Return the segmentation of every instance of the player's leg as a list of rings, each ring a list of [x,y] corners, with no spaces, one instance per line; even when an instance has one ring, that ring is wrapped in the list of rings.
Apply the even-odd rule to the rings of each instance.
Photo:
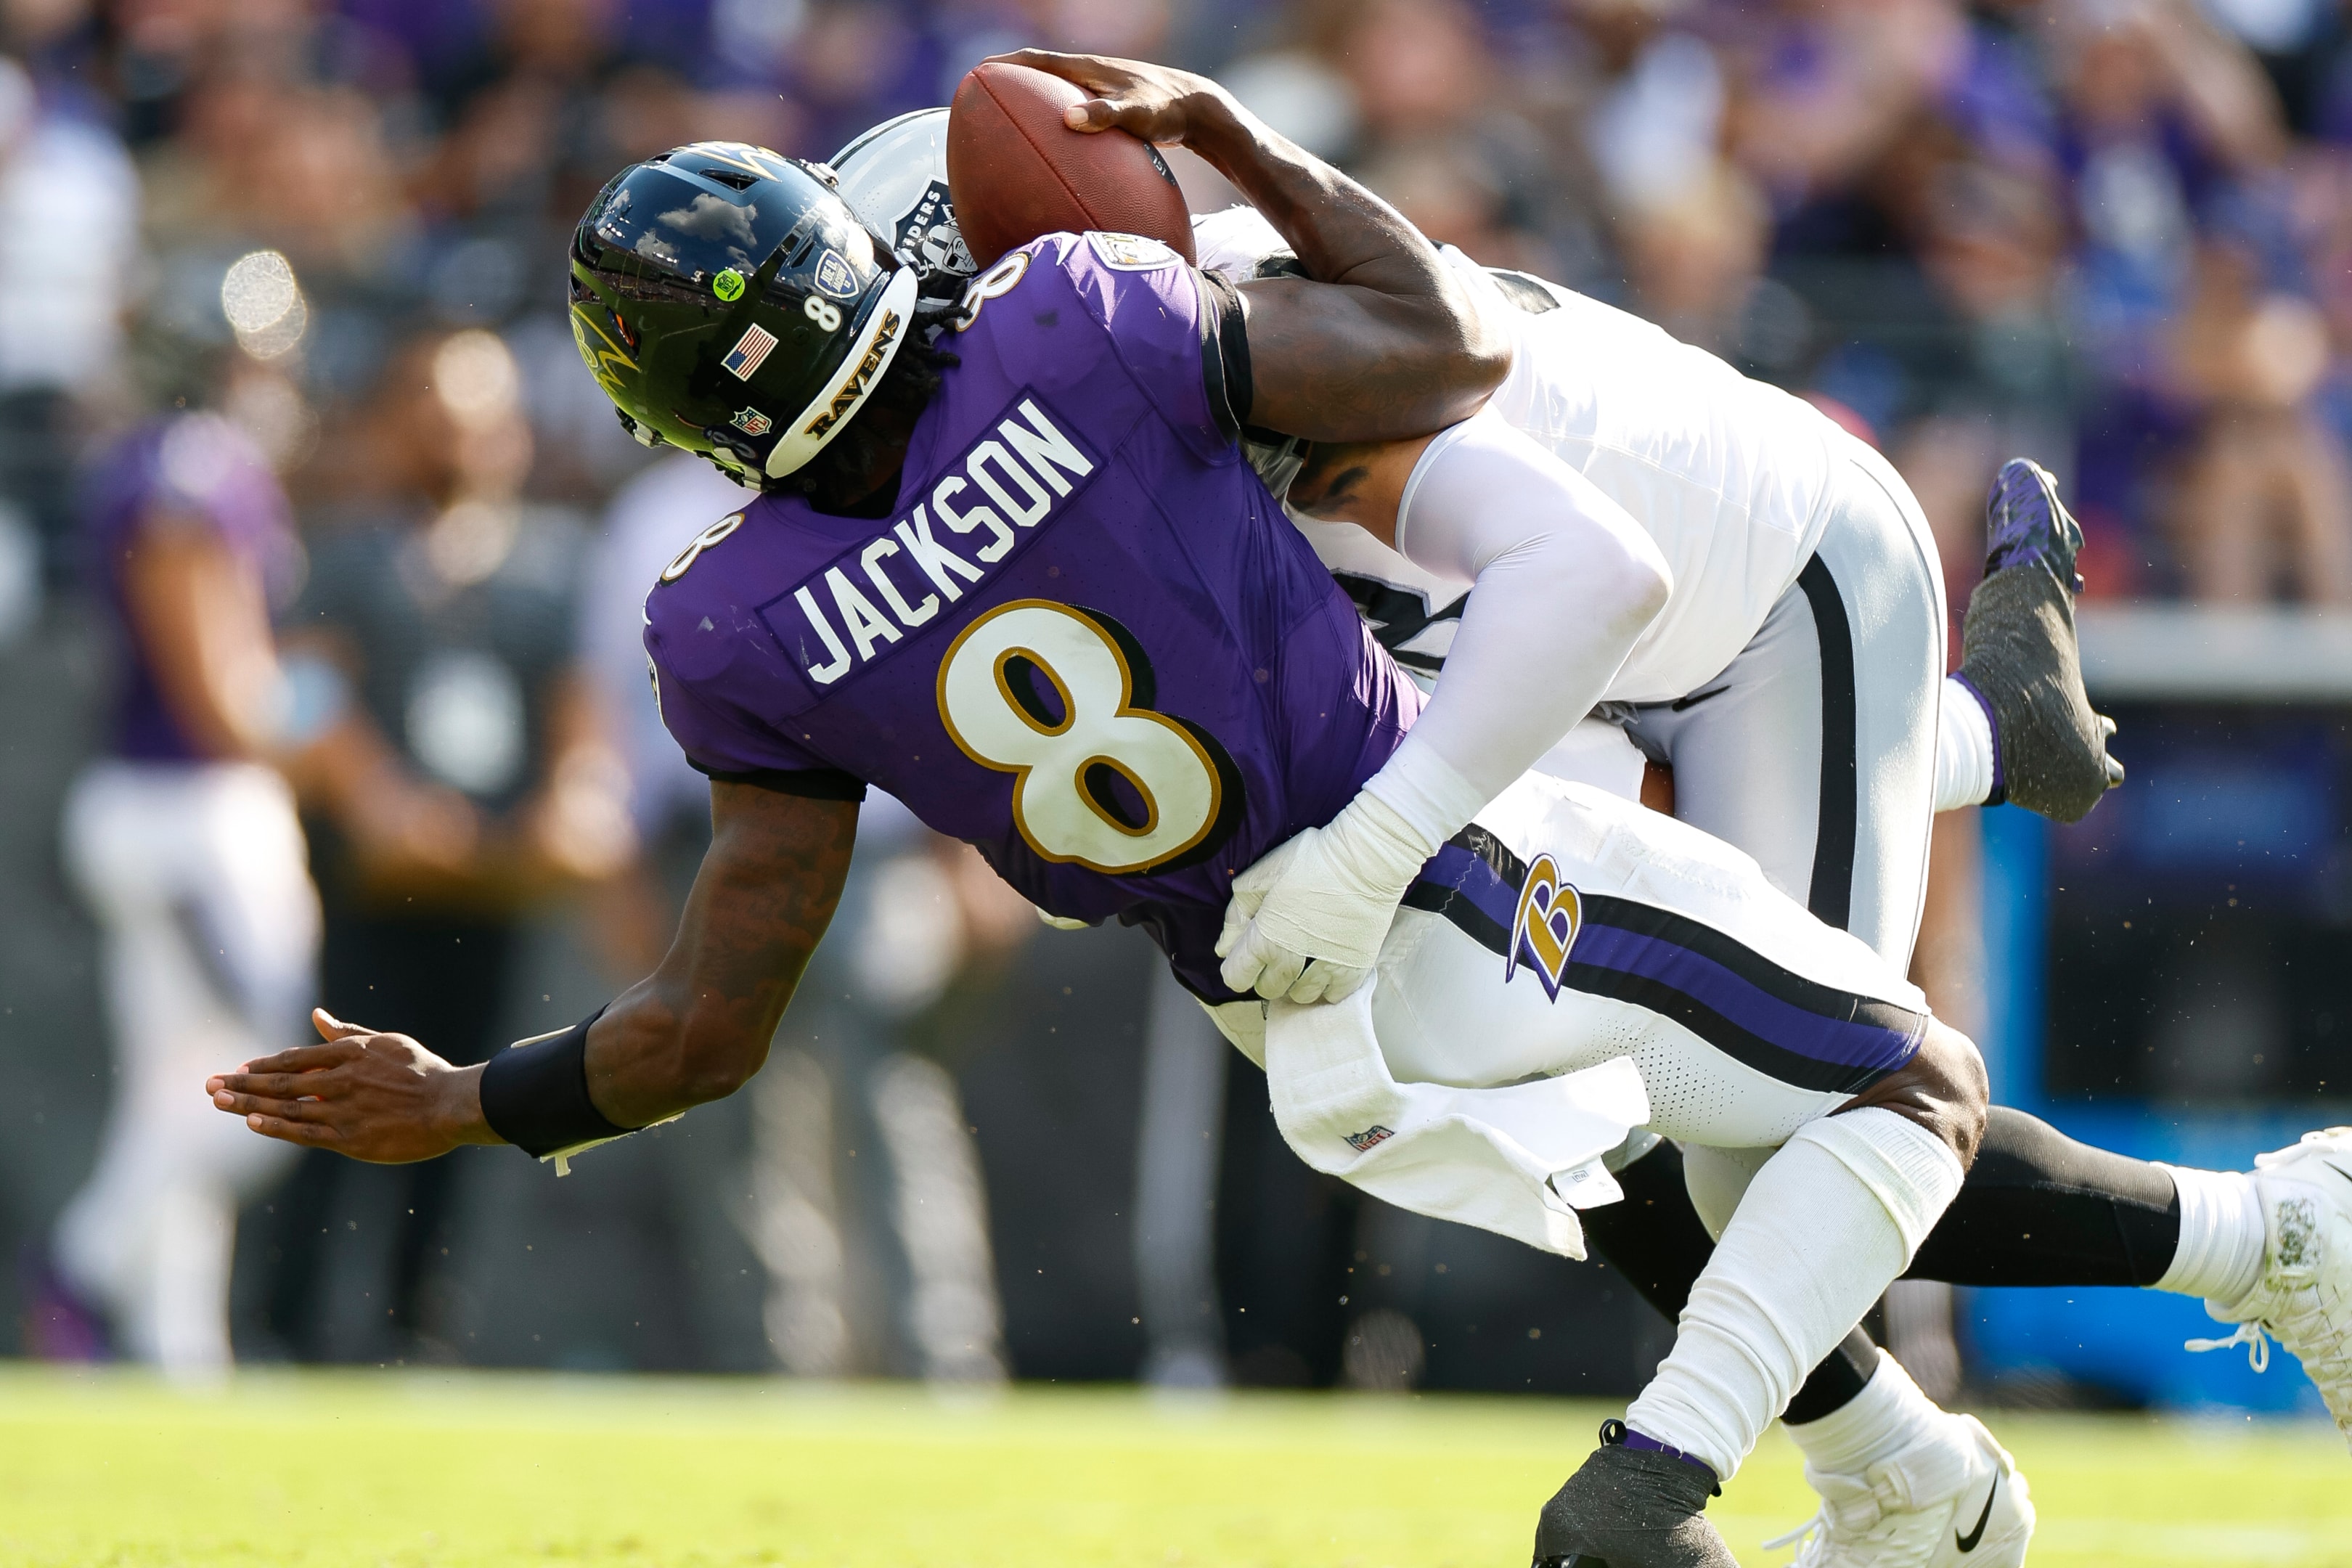
[[[1480,816],[1482,830],[1441,856],[1398,918],[1372,1005],[1383,1054],[1398,1079],[1470,1085],[1506,1082],[1627,1057],[1643,1075],[1655,1131],[1714,1143],[1780,1148],[1693,1288],[1675,1352],[1628,1417],[1635,1444],[1668,1444],[1727,1477],[1804,1375],[1860,1319],[1950,1197],[1981,1123],[1981,1069],[1969,1045],[1925,1019],[1916,990],[1860,942],[1813,920],[1719,842],[1615,798],[1530,778]],[[1517,930],[1547,875],[1578,890],[1569,940],[1548,947]],[[1931,1100],[1958,1108],[1946,1123],[1908,1102],[1828,1115],[1863,1090],[1927,1073]],[[1554,1545],[1580,1530],[1604,1531],[1604,1498],[1570,1496],[1553,1513]],[[1649,1467],[1618,1446],[1595,1458],[1598,1467]],[[1578,1485],[1613,1487],[1597,1472]]]
[[[59,1219],[55,1254],[60,1274],[110,1307],[126,1351],[177,1374],[203,1375],[227,1363],[226,1275],[237,1203],[288,1158],[189,1103],[207,1063],[264,1055],[288,1040],[317,917],[301,868],[300,835],[279,782],[257,770],[131,768],[96,768],[78,787],[66,821],[67,858],[101,927],[117,1064],[112,1103],[97,1167]],[[270,1024],[256,1024],[256,997],[270,995]]]
[[[106,1312],[120,1352],[153,1361],[157,1338],[151,1310],[159,1217],[154,1207],[173,1176],[173,1125],[153,1089],[155,1032],[142,1027],[143,1020],[201,1014],[208,1005],[184,935],[172,918],[165,868],[174,846],[152,842],[163,830],[139,769],[102,763],[81,775],[68,798],[62,833],[66,865],[100,931],[101,971],[114,1064],[112,1090],[94,1169],[58,1216],[50,1250],[56,1272],[67,1289]]]
[[[1906,968],[1924,897],[1927,837],[1950,745],[1938,740],[1941,700],[1957,695],[1974,712],[1976,700],[1942,677],[1946,643],[1941,575],[1927,525],[1907,489],[1883,459],[1856,447],[1849,450],[1819,553],[1738,659],[1692,700],[1642,710],[1631,728],[1675,766],[1676,814],[1754,854],[1777,886],[1871,943],[1892,965]],[[1790,1400],[1785,1417],[1825,1493],[1874,1464],[1915,1471],[1909,1518],[1869,1522],[1924,1538],[1942,1535],[1945,1514],[1979,1500],[1998,1476],[2010,1483],[1979,1560],[1998,1563],[2021,1552],[2032,1524],[2025,1489],[2006,1456],[1976,1422],[1940,1411],[1855,1328],[1832,1350]],[[1696,1215],[1665,1228],[1597,1211],[1589,1227],[1598,1252],[1636,1279],[1673,1279],[1657,1303],[1672,1316],[1689,1285]],[[1619,1175],[1660,1208],[1670,1205],[1675,1173],[1655,1154]],[[1692,1151],[1694,1173],[1749,1155],[1728,1189],[1733,1202],[1758,1162],[1752,1152]],[[1975,761],[1990,785],[1993,742],[1988,730]]]
[[[2274,1335],[2300,1359],[2348,1440],[2352,1440],[2352,1128],[2309,1133],[2299,1145],[2259,1157],[2252,1173],[2212,1171],[2146,1163],[2084,1145],[2020,1111],[1996,1110],[1989,1121],[1986,1148],[1964,1191],[1913,1260],[1912,1277],[1984,1286],[2125,1285],[2203,1298],[2212,1317],[2242,1327],[2231,1342],[2246,1342],[2261,1365],[2263,1331]]]
[[[1675,770],[1675,816],[1754,856],[1774,885],[1832,927],[1852,931],[1899,969],[1906,967],[1924,896],[1927,838],[1934,811],[1937,716],[1946,649],[1942,579],[1925,521],[1894,470],[1857,442],[1844,458],[1819,550],[1744,651],[1714,681],[1675,702],[1642,706],[1626,726],[1639,746]]]
[[[2018,458],[2003,465],[1988,497],[1988,550],[1984,578],[1974,590],[1964,623],[1962,666],[1947,689],[1956,753],[1975,754],[1975,739],[1958,739],[1969,731],[1988,741],[1993,777],[1979,794],[1959,785],[1939,756],[1939,805],[2013,803],[2065,823],[2081,819],[2125,773],[2105,747],[2115,723],[2093,710],[2081,678],[2073,603],[2081,584],[2074,567],[2083,534],[2060,500],[2053,477],[2032,461]],[[1960,690],[1973,699],[1973,705],[1958,701]]]
[[[1700,1488],[1728,1475],[1760,1434],[1759,1412],[1782,1408],[1805,1373],[1895,1276],[1961,1173],[1946,1142],[1885,1109],[1874,1108],[1811,1122],[1765,1162],[1700,1275],[1679,1318],[1675,1347],[1627,1411],[1624,1422],[1549,1503],[1537,1541],[1538,1561],[1584,1552],[1611,1562],[1712,1563],[1691,1541]],[[1955,1053],[1924,1079],[1964,1110],[1981,1091],[1972,1047],[1945,1030],[1934,1041]],[[1626,1490],[1662,1479],[1654,1459],[1628,1448],[1669,1454],[1703,1468],[1682,1476],[1685,1511],[1678,1517],[1652,1496],[1629,1511]],[[1868,1406],[1907,1381],[1890,1361],[1849,1406]],[[1919,1469],[1908,1456],[1896,1456],[1898,1468]],[[1833,1479],[1823,1489],[1834,1502],[1839,1491]]]
[[[2296,1146],[2258,1157],[2254,1172],[2213,1171],[2141,1161],[2081,1143],[2022,1111],[1992,1107],[1982,1148],[1960,1192],[1919,1248],[1906,1277],[1985,1287],[2131,1286],[2203,1299],[2215,1319],[2242,1326],[2232,1342],[2245,1342],[2260,1363],[2259,1327],[2296,1353],[2348,1439],[2352,1439],[2352,1128],[2311,1132]],[[1751,1150],[1657,1151],[1619,1174],[1629,1199],[1625,1218],[1601,1209],[1587,1216],[1587,1234],[1597,1238],[1643,1220],[1667,1234],[1682,1265],[1727,1221],[1758,1163]],[[1817,1411],[1818,1436],[1793,1426],[1814,1461],[1821,1445],[1879,1456],[1898,1452],[1938,1414],[1916,1391],[1873,1399],[1867,1415],[1843,1414],[1860,1385]],[[1680,1266],[1627,1275],[1670,1318],[1681,1309]],[[1874,1358],[1865,1342],[1842,1347],[1800,1396],[1821,1402],[1822,1387]],[[1673,1213],[1668,1186],[1680,1170],[1697,1213],[1697,1233]]]

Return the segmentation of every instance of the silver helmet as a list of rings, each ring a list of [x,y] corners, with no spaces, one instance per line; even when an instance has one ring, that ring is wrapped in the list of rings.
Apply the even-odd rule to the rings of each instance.
[[[898,256],[921,271],[966,279],[978,270],[956,223],[950,194],[945,153],[949,110],[937,107],[902,114],[860,134],[828,162],[839,178],[838,194],[874,231],[889,238]]]

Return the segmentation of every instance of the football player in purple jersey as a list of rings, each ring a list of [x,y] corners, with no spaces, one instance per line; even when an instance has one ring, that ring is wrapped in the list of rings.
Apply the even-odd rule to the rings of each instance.
[[[1958,1187],[1984,1126],[1982,1064],[1878,955],[1770,888],[1753,861],[1669,818],[1524,771],[1593,703],[1666,599],[1665,564],[1620,507],[1501,420],[1471,415],[1508,358],[1424,240],[1369,195],[1275,135],[1204,79],[1127,62],[1023,54],[1097,93],[1071,121],[1192,146],[1244,192],[1292,244],[1307,275],[1233,285],[1134,236],[1052,235],[1003,257],[953,297],[938,298],[834,195],[824,173],[739,144],[695,144],[625,171],[597,197],[574,239],[573,322],[583,355],[639,438],[708,452],[763,492],[683,550],[646,599],[646,647],[667,726],[713,784],[714,840],[677,942],[658,973],[581,1025],[459,1070],[413,1040],[320,1016],[329,1041],[212,1079],[215,1104],[267,1135],[388,1161],[503,1140],[556,1161],[735,1090],[752,1074],[837,895],[864,788],[884,787],[1055,916],[1142,925],[1240,1046],[1261,1053],[1292,1146],[1373,1191],[1574,1254],[1578,1208],[1614,1194],[1600,1159],[1636,1123],[1703,1144],[1780,1150],[1762,1163],[1692,1292],[1674,1354],[1541,1516],[1537,1557],[1660,1565],[1732,1562],[1701,1510],[1803,1377],[1902,1268]],[[1439,692],[1422,701],[1235,449],[1244,420],[1312,439],[1396,442],[1326,470],[1321,493],[1411,558],[1476,584]]]

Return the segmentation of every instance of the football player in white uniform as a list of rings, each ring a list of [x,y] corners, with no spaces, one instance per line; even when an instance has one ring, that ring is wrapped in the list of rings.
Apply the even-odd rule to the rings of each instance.
[[[1911,492],[1883,458],[1809,405],[1634,317],[1525,273],[1484,269],[1450,247],[1444,252],[1514,340],[1514,365],[1488,408],[1578,468],[1650,534],[1673,573],[1669,598],[1608,687],[1608,701],[1539,764],[1546,772],[1635,795],[1645,758],[1674,768],[1675,814],[1756,857],[1770,882],[1904,969],[1917,929],[1932,812],[2010,800],[2065,822],[2080,818],[2123,776],[2081,684],[2072,617],[2079,533],[2044,469],[2021,459],[2005,466],[1990,496],[1988,574],[1971,603],[1961,672],[1945,676],[1944,588],[1935,547]],[[2208,1297],[2223,1321],[2268,1323],[2296,1349],[2341,1419],[2352,1423],[2352,1380],[2341,1323],[2324,1328],[2321,1298],[2352,1279],[2352,1133],[2341,1129],[2263,1160],[2260,1174],[2173,1170],[2079,1145],[2036,1120],[1997,1107],[1969,1184],[1914,1262],[1914,1276],[1984,1284],[2132,1284]],[[1858,1329],[1791,1401],[1787,1420],[1824,1500],[1801,1563],[2021,1563],[2034,1519],[2021,1476],[1978,1422],[1939,1411]],[[1313,447],[1251,431],[1250,458],[1402,666],[1432,686],[1459,624],[1469,582],[1426,569],[1346,519],[1351,447]],[[1612,1163],[1634,1203],[1586,1211],[1587,1236],[1672,1318],[1760,1156],[1642,1140]],[[944,167],[946,111],[933,109],[876,126],[833,160],[845,199],[908,258],[954,275],[974,269],[955,223]],[[1243,206],[1194,220],[1201,265],[1237,278],[1276,276],[1298,265],[1262,216]],[[2315,1273],[2298,1259],[2309,1235],[2330,1237],[2337,1255]]]

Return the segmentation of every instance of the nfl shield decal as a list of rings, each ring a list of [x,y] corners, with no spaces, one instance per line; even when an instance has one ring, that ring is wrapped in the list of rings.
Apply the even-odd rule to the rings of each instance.
[[[724,368],[739,379],[749,381],[777,344],[778,340],[755,324],[749,327],[734,347],[721,361]]]
[[[1090,231],[1086,237],[1104,266],[1121,271],[1149,271],[1170,266],[1180,259],[1178,254],[1163,242],[1150,237],[1108,231]]]
[[[1581,899],[1576,889],[1560,879],[1556,864],[1549,854],[1542,854],[1529,864],[1516,910],[1506,956],[1506,984],[1522,964],[1533,970],[1550,999],[1556,1001],[1581,921]]]
[[[828,249],[820,259],[814,271],[814,281],[818,289],[837,299],[851,299],[857,293],[856,280],[850,264],[837,252]]]
[[[747,435],[755,437],[765,435],[772,426],[772,419],[753,408],[747,407],[734,415],[730,423]]]

